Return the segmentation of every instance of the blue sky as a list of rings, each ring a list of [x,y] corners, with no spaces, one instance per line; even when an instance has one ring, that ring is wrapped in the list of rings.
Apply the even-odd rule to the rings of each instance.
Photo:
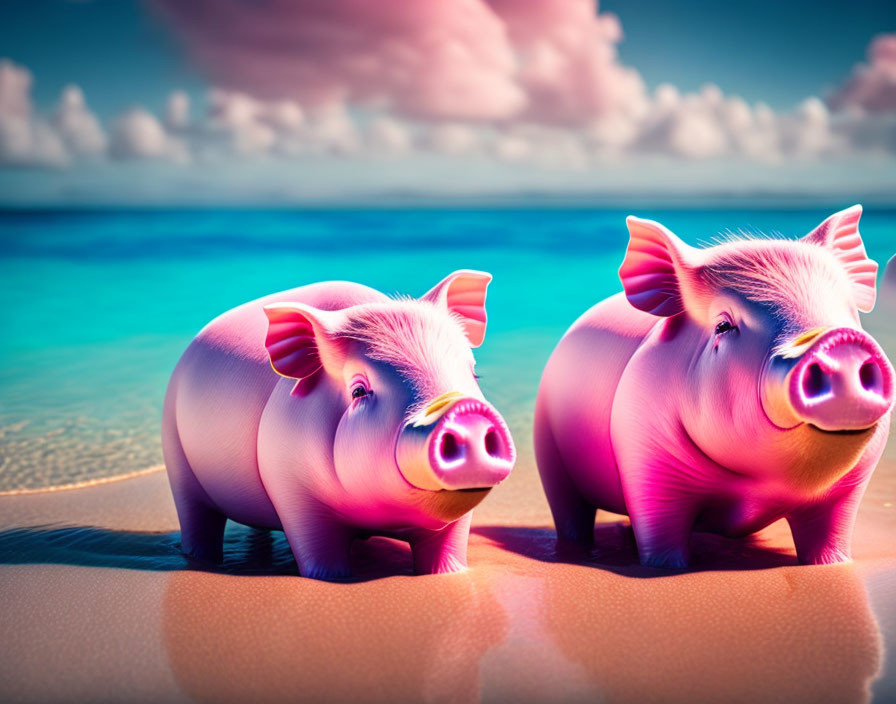
[[[0,203],[27,204],[181,201],[186,182],[210,202],[234,197],[290,202],[302,199],[409,192],[448,195],[484,193],[612,194],[620,190],[678,195],[788,193],[825,197],[843,191],[880,200],[895,183],[896,87],[886,82],[892,44],[878,42],[879,67],[867,55],[875,39],[896,33],[896,4],[875,2],[729,2],[608,0],[585,22],[580,0],[534,0],[525,11],[505,0],[471,0],[450,5],[435,1],[411,18],[396,3],[381,17],[356,11],[348,0],[333,0],[325,12],[315,0],[249,2],[245,0],[154,1],[96,0],[85,2],[6,0],[0,7],[0,57],[10,60],[0,77]],[[31,77],[26,118],[14,109],[23,74]],[[393,74],[389,47],[399,44],[409,56],[407,70]],[[171,123],[173,91],[183,91],[184,121]],[[433,41],[446,48],[448,60],[427,64]],[[61,91],[73,83],[78,89],[59,108]],[[464,52],[454,64],[449,52],[460,43]],[[236,172],[252,172],[249,185]],[[365,61],[367,74],[353,72]]]
[[[707,2],[703,0],[679,0],[675,3],[656,0],[614,0],[601,3],[601,10],[614,12],[622,18],[626,37],[619,50],[622,60],[637,67],[650,86],[667,80],[686,90],[696,90],[706,82],[715,83],[728,92],[738,94],[750,101],[762,100],[777,108],[785,108],[808,95],[823,95],[846,79],[853,65],[863,60],[869,41],[877,34],[896,32],[896,3],[867,0],[727,0],[723,2]]]
[[[34,98],[37,105],[49,107],[56,101],[62,88],[71,82],[80,85],[98,114],[109,117],[137,102],[160,110],[172,89],[182,88],[199,93],[207,84],[187,62],[171,34],[143,4],[125,0],[94,0],[87,2],[73,2],[61,0],[5,0],[0,6],[0,54],[28,68],[35,77]]]

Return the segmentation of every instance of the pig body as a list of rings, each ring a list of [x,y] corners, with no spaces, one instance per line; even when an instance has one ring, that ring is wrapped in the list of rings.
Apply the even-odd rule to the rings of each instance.
[[[693,528],[735,537],[750,534],[783,517],[789,521],[800,560],[811,564],[846,560],[857,506],[886,442],[893,396],[893,370],[880,348],[860,327],[857,310],[873,306],[875,265],[866,258],[857,229],[860,209],[854,208],[835,215],[801,241],[743,239],[696,251],[656,223],[630,218],[631,242],[620,273],[626,291],[592,307],[565,334],[546,366],[536,403],[535,440],[538,466],[560,539],[589,544],[597,507],[630,516],[643,564],[679,568],[688,564],[688,537]]]
[[[268,296],[229,311],[206,326],[187,349],[173,373],[166,396],[163,417],[163,450],[180,522],[184,551],[204,560],[220,561],[225,520],[285,531],[303,576],[336,578],[348,575],[351,541],[375,534],[397,537],[411,542],[418,572],[453,571],[464,567],[471,510],[510,470],[515,456],[512,442],[500,416],[485,401],[475,381],[470,345],[480,343],[485,329],[485,289],[491,277],[477,272],[456,272],[420,300],[394,300],[370,288],[346,282],[315,284]],[[444,444],[464,457],[439,455]]]

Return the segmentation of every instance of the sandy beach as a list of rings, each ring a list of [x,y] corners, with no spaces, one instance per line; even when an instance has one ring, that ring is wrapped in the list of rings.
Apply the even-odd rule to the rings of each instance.
[[[179,552],[176,516],[163,470],[87,488],[0,497],[0,588],[4,601],[0,623],[6,646],[0,662],[0,701],[448,701],[452,702],[629,701],[860,702],[896,697],[896,663],[887,655],[896,639],[896,466],[891,445],[864,502],[856,531],[853,564],[816,567],[797,566],[787,526],[779,522],[747,542],[697,534],[693,540],[694,568],[683,574],[638,567],[633,535],[622,518],[602,513],[591,556],[558,554],[534,466],[528,461],[476,511],[467,573],[443,576],[412,577],[410,553],[405,544],[378,538],[355,545],[356,583],[332,584],[299,578],[283,535],[229,526],[224,566],[212,573],[192,564]]]
[[[412,576],[409,547],[383,538],[356,543],[353,555],[355,582],[334,584],[299,578],[284,536],[229,525],[223,567],[212,572],[190,563],[180,552],[177,520],[163,467],[120,480],[73,489],[0,496],[0,629],[5,643],[0,665],[0,701],[17,701],[334,701],[539,702],[543,701],[674,702],[843,702],[892,701],[896,695],[896,443],[892,438],[863,501],[854,538],[854,563],[832,566],[798,567],[787,525],[780,521],[746,542],[696,534],[693,539],[693,569],[683,573],[640,568],[632,533],[624,518],[601,512],[591,555],[557,554],[549,512],[532,458],[527,409],[509,417],[521,449],[517,470],[475,510],[467,572],[442,576]],[[896,311],[889,297],[867,324],[893,355],[896,336]]]

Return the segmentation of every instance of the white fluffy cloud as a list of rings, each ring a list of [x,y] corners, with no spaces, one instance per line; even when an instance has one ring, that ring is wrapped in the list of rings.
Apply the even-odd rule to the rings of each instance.
[[[33,113],[30,94],[32,76],[27,70],[6,60],[0,60],[0,166],[48,167],[57,168],[65,166],[69,161],[69,155],[59,134],[46,122]]]
[[[413,147],[413,140],[409,131],[400,123],[396,120],[388,117],[380,116],[371,121],[367,131],[367,140],[369,145],[374,151],[392,154],[404,154],[410,152]]]
[[[113,124],[110,154],[113,158],[124,160],[133,159],[159,159],[179,162],[188,160],[187,148],[185,144],[168,134],[165,128],[153,114],[142,108],[134,108],[117,118]]]
[[[13,115],[24,118],[30,117],[31,105],[30,94],[32,77],[27,70],[5,59],[0,61],[0,114],[7,115]]]
[[[105,151],[107,143],[106,135],[97,117],[88,109],[81,89],[75,85],[68,85],[63,91],[54,115],[52,123],[59,135],[71,154],[79,156],[87,156],[100,154]]]
[[[248,158],[280,157],[295,158],[315,154],[329,153],[346,155],[358,152],[364,142],[357,122],[343,105],[335,104],[307,113],[297,102],[285,100],[267,101],[257,100],[243,93],[216,89],[209,92],[207,113],[188,130],[194,147],[201,157],[213,159],[229,156]],[[378,147],[391,144],[397,148],[406,146],[397,134],[398,124],[384,116],[372,122],[371,146]]]
[[[446,154],[459,155],[476,153],[479,143],[479,132],[472,127],[461,123],[448,123],[434,124],[427,132],[426,145],[437,152]]]
[[[775,111],[763,103],[751,104],[712,85],[687,95],[667,84],[648,94],[637,73],[618,64],[614,48],[622,32],[615,17],[604,14],[583,22],[586,4],[545,2],[524,9],[503,0],[493,0],[521,62],[514,77],[531,101],[509,118],[489,122],[443,117],[429,110],[424,119],[397,115],[389,104],[360,106],[337,99],[301,103],[294,99],[263,100],[235,90],[212,89],[196,107],[184,91],[173,92],[161,117],[139,106],[111,120],[106,129],[91,111],[79,86],[66,86],[53,110],[43,117],[32,106],[30,72],[8,61],[0,61],[0,166],[69,168],[81,160],[150,160],[182,164],[314,159],[323,156],[371,159],[433,155],[460,164],[472,158],[542,170],[596,171],[619,163],[618,159],[664,159],[671,164],[733,160],[762,167],[793,162],[812,164],[828,158],[853,159],[896,154],[896,110],[888,111],[896,67],[894,36],[877,38],[869,52],[869,64],[859,68],[829,104],[812,97],[785,111]]]
[[[775,113],[765,104],[750,105],[737,96],[725,96],[718,87],[711,85],[705,87],[698,93],[681,96],[673,86],[665,85],[658,88],[652,100],[648,115],[642,123],[633,145],[642,152],[661,153],[689,160],[701,160],[735,156],[762,163],[775,163],[787,158],[809,159],[835,153],[839,146],[848,146],[850,136],[848,127],[837,135],[828,111],[824,104],[816,98],[807,99],[791,111]]]
[[[176,130],[186,128],[190,120],[190,103],[189,96],[184,92],[179,90],[172,93],[169,97],[166,110],[166,116],[165,121],[168,127]]]

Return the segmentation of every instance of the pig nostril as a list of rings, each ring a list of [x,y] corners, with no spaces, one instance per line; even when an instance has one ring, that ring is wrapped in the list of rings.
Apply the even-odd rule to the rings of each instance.
[[[494,428],[492,428],[485,435],[484,441],[486,452],[493,457],[500,457],[500,443],[498,435]]]
[[[814,399],[827,394],[831,392],[831,381],[828,375],[822,369],[818,363],[811,363],[803,377],[803,381],[802,385],[804,394],[807,399]]]
[[[456,436],[453,433],[447,432],[442,436],[440,447],[440,456],[446,461],[453,461],[459,458],[461,453],[461,449]]]
[[[880,393],[882,392],[883,382],[883,376],[880,367],[873,360],[867,360],[861,367],[859,371],[859,378],[862,386],[865,390]]]

